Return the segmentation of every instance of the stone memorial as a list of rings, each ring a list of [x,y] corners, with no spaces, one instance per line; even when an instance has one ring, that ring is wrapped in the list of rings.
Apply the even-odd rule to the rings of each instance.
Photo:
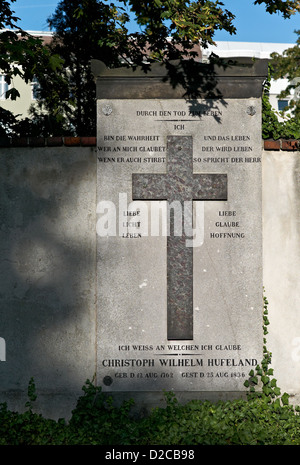
[[[193,74],[186,78],[193,83],[193,92],[188,93],[186,87],[170,78],[165,66],[156,63],[146,74],[142,69],[105,69],[97,62],[93,63],[96,78],[98,106],[97,165],[97,382],[105,392],[155,392],[164,390],[178,392],[236,394],[245,393],[244,383],[250,372],[262,359],[263,336],[262,331],[263,285],[262,280],[261,139],[261,100],[262,84],[266,76],[266,64],[264,60],[252,61],[243,60],[229,63],[225,67],[195,63]]]

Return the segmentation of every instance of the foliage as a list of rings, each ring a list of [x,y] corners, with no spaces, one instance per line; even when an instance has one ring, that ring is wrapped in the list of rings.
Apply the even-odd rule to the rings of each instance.
[[[131,413],[132,401],[127,401],[118,407],[114,406],[111,398],[102,393],[89,379],[83,387],[84,394],[80,397],[69,422],[62,419],[57,421],[45,418],[33,411],[35,385],[31,379],[30,384],[30,400],[24,413],[11,412],[4,403],[0,407],[0,445],[145,445],[284,445],[300,445],[300,418],[297,412],[298,408],[294,408],[286,403],[268,402],[259,397],[246,400],[220,401],[215,403],[207,401],[193,400],[184,405],[180,404],[172,393],[165,393],[166,407],[154,409],[147,417],[137,417]]]
[[[194,58],[198,52],[194,50],[195,45],[211,43],[214,32],[218,29],[225,29],[232,33],[236,30],[232,25],[233,15],[226,10],[222,10],[220,1],[201,0],[197,2],[178,0],[142,2],[131,0],[123,0],[124,7],[117,8],[114,4],[97,0],[61,0],[52,16],[48,20],[49,26],[54,32],[54,40],[50,47],[51,52],[59,55],[64,61],[63,75],[65,84],[58,86],[56,80],[41,77],[40,105],[50,114],[61,119],[69,128],[73,128],[77,135],[96,135],[96,94],[94,78],[91,72],[90,59],[99,59],[109,67],[139,65],[144,67],[145,71],[149,65],[144,64],[154,61],[167,61],[189,57]],[[128,34],[127,24],[130,19],[125,7],[129,7],[134,14],[141,31],[134,34]]]
[[[54,13],[47,21],[54,34],[54,42],[49,46],[45,46],[40,39],[31,36],[17,26],[18,19],[11,10],[9,1],[2,1],[0,8],[0,67],[5,74],[7,82],[12,85],[7,94],[7,98],[16,99],[20,93],[13,85],[15,76],[19,75],[27,82],[35,76],[40,84],[38,107],[32,109],[31,116],[22,122],[13,120],[13,115],[2,112],[0,123],[0,131],[15,135],[47,136],[52,135],[96,135],[96,104],[94,79],[91,73],[90,62],[92,58],[100,60],[110,67],[123,65],[132,66],[141,65],[146,72],[151,62],[158,61],[184,60],[196,58],[199,51],[199,45],[205,47],[212,43],[216,30],[223,29],[234,35],[235,29],[233,23],[234,15],[226,9],[221,1],[213,0],[166,0],[150,0],[141,2],[137,0],[120,0],[118,8],[114,2],[96,0],[61,0]],[[289,17],[300,9],[297,1],[263,0],[256,0],[255,4],[264,4],[268,13],[281,12],[284,17]],[[129,10],[133,15],[141,31],[132,34],[128,33]],[[182,83],[182,73],[171,66],[169,72],[173,84],[176,79]]]
[[[13,84],[13,78],[18,75],[27,82],[35,76],[39,76],[48,71],[57,73],[61,65],[61,61],[58,55],[52,54],[44,47],[40,39],[32,36],[21,29],[17,25],[19,18],[15,16],[13,11],[11,11],[8,1],[2,1],[0,9],[0,68],[2,73],[6,75],[6,80],[8,84]],[[15,100],[19,95],[19,91],[12,86],[6,93],[6,97]],[[17,0],[10,0],[14,2]]]
[[[56,74],[41,76],[40,106],[50,117],[51,121],[57,121],[57,125],[61,124],[63,133],[68,131],[77,135],[96,135],[96,108],[95,85],[90,66],[90,59],[100,59],[107,67],[126,66],[143,66],[145,73],[152,61],[168,62],[169,79],[189,88],[189,84],[183,77],[182,71],[169,65],[172,60],[186,61],[197,58],[200,46],[205,48],[209,44],[214,44],[214,35],[217,30],[222,29],[234,34],[236,30],[233,24],[234,16],[220,1],[202,0],[193,1],[177,0],[152,0],[140,2],[140,0],[121,0],[119,8],[112,2],[96,0],[61,0],[54,13],[48,20],[49,26],[54,32],[54,41],[50,48],[51,53],[58,54],[65,63],[58,82]],[[298,10],[298,2],[290,1],[259,0],[254,3],[264,3],[269,13],[280,12],[287,18]],[[133,15],[140,31],[133,34],[128,34],[129,10]],[[53,124],[47,128],[50,135]],[[286,128],[289,134],[293,128]],[[39,126],[42,132],[44,126]]]
[[[167,445],[171,444],[186,445],[250,445],[299,444],[300,439],[299,435],[300,419],[290,406],[279,406],[275,404],[267,404],[260,399],[254,399],[249,401],[239,400],[213,403],[206,401],[202,402],[197,400],[192,401],[184,406],[176,403],[170,404],[164,409],[156,409],[147,420],[150,435],[146,438],[148,444],[154,444]]]
[[[60,57],[45,47],[40,39],[32,36],[21,29],[17,25],[19,18],[15,16],[8,1],[2,1],[0,8],[0,65],[1,73],[5,75],[5,80],[10,87],[6,93],[6,97],[15,100],[21,95],[14,85],[14,77],[19,76],[27,83],[35,77],[39,79],[42,77],[52,75],[56,76],[57,81],[61,83],[60,71],[62,66],[62,62]],[[20,115],[14,115],[1,109],[0,122],[0,132],[5,132],[9,134],[17,135],[16,126],[18,122],[16,118]]]
[[[270,138],[277,139],[281,138],[290,139],[300,139],[300,48],[300,30],[295,32],[299,35],[295,46],[284,51],[282,55],[275,53],[271,54],[272,59],[269,68],[269,78],[265,86],[263,97],[263,119],[262,124],[263,138]],[[272,76],[274,79],[287,78],[289,83],[285,90],[278,95],[280,99],[284,98],[290,95],[293,88],[294,90],[294,97],[289,102],[288,106],[282,111],[277,114],[273,111],[269,99],[270,80]],[[277,119],[280,115],[281,120]]]
[[[255,0],[254,4],[265,4],[266,11],[271,14],[275,13],[280,12],[282,13],[284,18],[290,18],[290,16],[300,11],[300,8],[299,1],[297,0]]]
[[[272,354],[267,350],[266,343],[266,338],[264,337],[263,342],[263,359],[260,366],[259,365],[249,373],[250,379],[244,383],[245,386],[250,388],[249,398],[253,398],[260,397],[265,402],[269,403],[273,401],[276,405],[280,405],[280,401],[284,405],[288,405],[288,395],[286,392],[280,399],[281,391],[277,384],[276,378],[272,378],[273,374],[273,370],[270,366],[272,358]],[[263,327],[264,336],[268,335],[267,325],[269,325],[268,312],[268,300],[264,295]],[[260,387],[257,393],[256,391],[256,386]]]
[[[96,135],[96,91],[94,79],[91,70],[90,62],[91,58],[101,59],[108,66],[116,66],[125,46],[126,40],[126,30],[122,28],[127,16],[118,13],[113,5],[107,5],[97,0],[62,0],[58,5],[54,13],[48,20],[49,27],[55,31],[53,41],[49,48],[50,53],[59,55],[63,61],[64,65],[60,73],[60,79],[54,74],[39,78],[40,87],[40,107],[63,127],[68,129],[70,134],[75,133],[80,136]]]
[[[272,75],[274,79],[287,78],[289,82],[289,84],[285,90],[280,93],[280,99],[290,95],[292,89],[295,89],[294,98],[290,100],[289,105],[285,110],[285,112],[291,112],[294,117],[298,122],[299,127],[300,113],[300,30],[295,31],[298,36],[295,46],[284,51],[282,55],[275,53],[271,54],[272,59],[271,63],[272,69]]]
[[[262,135],[263,139],[272,139],[276,140],[280,138],[289,139],[300,139],[300,131],[299,116],[295,116],[289,117],[284,115],[284,112],[276,113],[273,109],[271,104],[269,100],[269,95],[271,75],[271,67],[269,67],[269,74],[264,86],[262,98]],[[282,120],[279,120],[278,116],[281,116]]]
[[[180,404],[172,392],[164,392],[166,406],[162,408],[155,408],[146,416],[138,416],[132,412],[133,400],[123,402],[120,406],[113,405],[113,399],[102,392],[100,387],[94,385],[93,381],[87,380],[83,388],[83,394],[78,400],[69,422],[61,418],[57,421],[45,418],[33,412],[37,394],[33,378],[30,379],[28,387],[28,400],[25,413],[20,413],[9,411],[6,404],[0,405],[0,445],[177,445],[300,445],[300,408],[291,406],[286,393],[282,395],[273,377],[273,371],[270,367],[271,355],[265,346],[266,338],[264,337],[264,352],[261,364],[256,367],[256,374],[252,371],[245,385],[250,388],[247,400],[220,401],[216,402],[193,400],[184,405]],[[268,301],[264,296],[263,324],[264,336],[267,334],[268,318]]]
[[[73,135],[72,131],[54,116],[52,114],[40,113],[33,107],[30,111],[31,117],[27,117],[22,119],[17,118],[21,115],[15,115],[11,112],[0,107],[0,137],[40,137]]]
[[[203,47],[213,43],[213,37],[217,29],[223,29],[233,34],[236,30],[232,23],[234,16],[231,12],[223,8],[223,3],[219,1],[201,0],[196,1],[174,0],[163,1],[159,0],[141,2],[138,0],[123,0],[124,5],[129,6],[132,12],[134,12],[137,24],[140,26],[142,33],[132,35],[142,50],[145,44],[148,43],[147,57],[162,60],[178,59],[192,50],[195,44],[199,44]]]

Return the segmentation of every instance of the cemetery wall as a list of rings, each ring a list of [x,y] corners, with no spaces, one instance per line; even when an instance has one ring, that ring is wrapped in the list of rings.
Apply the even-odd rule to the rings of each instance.
[[[38,394],[37,407],[44,415],[55,418],[68,417],[87,378],[92,379],[97,365],[96,351],[96,239],[95,235],[96,213],[96,138],[66,138],[32,139],[26,138],[9,142],[1,139],[0,162],[0,303],[0,402],[7,401],[9,408],[22,410],[27,399],[27,388],[30,377],[34,378]],[[294,402],[300,404],[300,330],[299,307],[300,231],[299,227],[300,197],[299,175],[300,155],[296,141],[265,141],[262,158],[263,170],[263,207],[264,285],[269,304],[269,325],[268,346],[273,355],[273,365],[279,386],[291,395]]]
[[[269,302],[269,332],[267,336],[268,348],[272,353],[272,358],[278,385],[291,395],[290,401],[300,406],[300,321],[299,317],[300,303],[300,282],[299,277],[300,261],[300,153],[292,149],[293,143],[288,144],[289,150],[264,150],[263,155],[263,192],[263,281],[265,289],[265,294]],[[275,141],[283,146],[287,146],[285,141]]]

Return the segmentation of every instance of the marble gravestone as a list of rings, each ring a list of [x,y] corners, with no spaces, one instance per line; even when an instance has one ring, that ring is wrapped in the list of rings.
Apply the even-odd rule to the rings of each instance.
[[[224,68],[196,63],[193,72],[193,92],[188,92],[189,75],[185,81],[188,85],[174,84],[163,65],[155,65],[147,72],[123,68],[112,70],[105,69],[97,62],[93,63],[97,86],[98,111],[97,155],[97,382],[105,392],[127,392],[158,391],[239,393],[245,391],[244,383],[250,372],[262,359],[262,291],[261,132],[261,92],[266,73],[265,61],[243,61],[230,64]]]

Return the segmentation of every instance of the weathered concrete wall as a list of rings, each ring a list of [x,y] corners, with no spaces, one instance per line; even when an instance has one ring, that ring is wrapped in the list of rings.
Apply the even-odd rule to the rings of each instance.
[[[300,152],[265,151],[263,158],[263,212],[264,278],[265,294],[269,302],[269,316],[270,324],[267,339],[267,347],[272,353],[274,373],[280,387],[291,395],[290,401],[300,405],[300,319],[299,315],[300,307]]]
[[[27,388],[30,378],[34,377],[38,394],[37,407],[44,415],[54,418],[69,416],[87,378],[92,379],[96,366],[96,147],[63,147],[27,148],[1,148],[0,155],[0,335],[6,342],[6,361],[0,362],[0,402],[7,401],[9,408],[23,410],[27,397]],[[299,172],[300,152],[264,151],[263,157],[264,284],[269,302],[269,326],[268,347],[272,352],[275,376],[283,390],[295,395],[294,400],[300,403],[300,334],[299,301],[300,237],[299,223],[300,201]]]
[[[0,153],[0,312],[0,335],[6,341],[6,362],[0,362],[0,401],[9,399],[9,407],[20,409],[25,405],[29,378],[34,377],[38,393],[38,404],[46,415],[54,417],[64,416],[73,406],[86,379],[93,376],[95,369],[95,274],[95,235],[96,165],[95,148],[79,148],[58,147],[45,149],[33,148],[18,148],[2,149]]]

